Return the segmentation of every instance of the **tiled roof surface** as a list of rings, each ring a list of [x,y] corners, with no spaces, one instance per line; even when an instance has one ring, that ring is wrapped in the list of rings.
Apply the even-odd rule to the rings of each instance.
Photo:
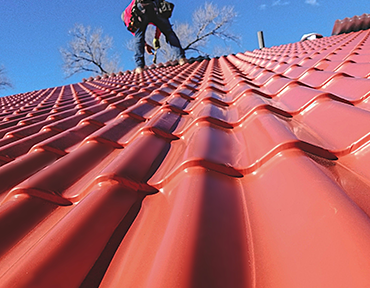
[[[364,14],[360,16],[355,16],[351,18],[346,18],[342,20],[336,20],[335,24],[333,28],[332,35],[337,35],[345,33],[354,32],[356,32],[362,30],[366,30],[370,28],[370,14]]]
[[[1,98],[0,123],[0,287],[161,287],[370,287],[370,64],[370,30],[284,45],[178,66],[160,65],[139,75],[123,74],[65,86]]]

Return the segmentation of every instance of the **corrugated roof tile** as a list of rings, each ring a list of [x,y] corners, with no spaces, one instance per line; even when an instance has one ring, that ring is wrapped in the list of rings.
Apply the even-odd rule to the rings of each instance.
[[[0,276],[0,287],[143,287],[370,287],[369,214],[370,176],[369,172],[370,94],[368,55],[369,31],[364,30],[189,63],[179,66],[172,62],[152,66],[139,75],[128,72],[90,78],[79,83],[0,98]]]

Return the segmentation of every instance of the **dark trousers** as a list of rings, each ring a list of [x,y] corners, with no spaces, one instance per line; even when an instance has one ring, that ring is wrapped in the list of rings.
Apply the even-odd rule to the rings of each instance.
[[[148,24],[151,23],[158,27],[160,31],[164,34],[166,38],[166,42],[170,44],[175,53],[177,59],[181,58],[185,58],[185,54],[183,49],[177,36],[174,32],[170,23],[169,20],[161,16],[155,12],[153,7],[145,8],[145,13],[141,14],[142,22],[139,29],[135,33],[135,61],[137,67],[144,67],[145,65],[144,53],[145,43],[145,34]],[[143,11],[144,10],[138,2],[138,8]]]

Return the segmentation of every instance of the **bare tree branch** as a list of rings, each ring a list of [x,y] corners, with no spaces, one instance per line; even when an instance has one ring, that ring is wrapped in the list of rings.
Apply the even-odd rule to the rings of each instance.
[[[118,71],[118,57],[116,56],[108,58],[108,52],[112,47],[113,42],[112,37],[106,36],[102,37],[102,29],[96,29],[92,31],[90,26],[86,27],[80,24],[76,24],[70,33],[73,38],[68,44],[67,49],[63,48],[59,48],[64,62],[63,69],[67,78],[77,73],[84,72],[91,72],[97,74],[101,74],[116,72]]]
[[[194,12],[193,15],[194,30],[197,30],[196,37],[191,38],[193,39],[187,42],[184,46],[185,51],[195,47],[199,50],[202,50],[199,48],[206,46],[208,42],[210,36],[214,36],[227,41],[233,41],[237,43],[241,39],[230,31],[230,27],[237,15],[235,11],[233,6],[225,6],[220,9],[218,6],[208,2],[206,2],[203,7],[201,7]]]
[[[11,83],[6,74],[6,72],[4,66],[0,66],[0,90],[7,89],[7,88],[11,88],[13,87]]]
[[[192,16],[192,24],[184,23],[175,23],[174,28],[175,32],[180,40],[184,50],[188,52],[194,52],[203,56],[216,56],[214,55],[208,55],[205,50],[209,44],[211,37],[216,37],[225,41],[226,42],[234,42],[238,44],[240,43],[240,37],[232,32],[231,27],[237,16],[233,6],[225,6],[221,8],[214,4],[207,2],[202,6],[195,10]],[[175,60],[175,56],[171,51],[170,46],[165,44],[161,46],[162,55],[166,61]],[[213,54],[218,51],[222,51],[220,49],[214,50]]]
[[[196,53],[203,56],[216,56],[215,52],[230,51],[230,46],[226,49],[214,49],[213,55],[208,55],[205,51],[209,43],[210,37],[215,37],[228,42],[232,41],[238,44],[240,43],[240,37],[232,32],[231,27],[237,16],[233,6],[225,6],[221,8],[211,3],[207,2],[202,6],[195,10],[192,16],[192,23],[175,23],[174,30],[182,45],[184,50],[190,53]],[[175,60],[176,57],[171,48],[164,40],[165,36],[161,36],[161,46],[160,50],[159,61],[168,61]],[[149,45],[154,37],[155,29],[149,24],[146,34],[146,41]],[[134,44],[134,39],[127,42],[127,47],[129,50],[133,50]],[[151,56],[146,55],[146,63],[150,63],[151,59]]]

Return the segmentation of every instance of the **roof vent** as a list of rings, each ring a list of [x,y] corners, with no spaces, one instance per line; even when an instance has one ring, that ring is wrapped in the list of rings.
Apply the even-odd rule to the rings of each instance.
[[[332,35],[337,35],[346,33],[355,32],[362,30],[366,30],[370,28],[370,14],[364,14],[360,16],[355,16],[351,18],[346,18],[342,20],[336,20],[336,21],[333,28]]]
[[[311,40],[322,38],[323,38],[323,35],[316,33],[308,33],[310,34],[305,34],[302,36],[300,41]]]

